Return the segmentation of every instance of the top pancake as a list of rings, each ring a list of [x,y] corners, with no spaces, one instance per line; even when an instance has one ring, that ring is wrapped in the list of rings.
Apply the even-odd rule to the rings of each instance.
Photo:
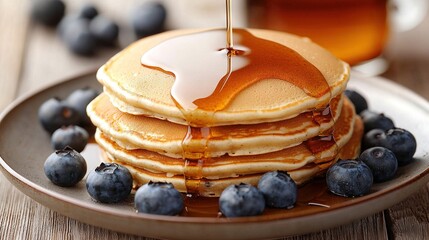
[[[255,83],[241,90],[224,109],[214,112],[198,109],[193,112],[193,116],[211,116],[210,126],[232,125],[239,124],[249,124],[278,121],[291,118],[305,111],[329,104],[330,99],[338,95],[345,89],[349,76],[349,68],[347,64],[339,60],[327,51],[307,39],[284,33],[266,30],[249,29],[248,31],[255,36],[279,43],[297,52],[322,73],[331,91],[319,97],[311,97],[300,88],[286,81],[277,79],[266,79]],[[136,42],[116,55],[100,68],[97,74],[97,78],[104,86],[106,91],[112,98],[112,103],[122,111],[134,114],[142,114],[167,120],[177,123],[198,126],[199,122],[188,122],[170,95],[175,77],[162,71],[146,67],[141,64],[141,58],[143,54],[155,46],[167,40],[175,37],[198,32],[203,30],[176,30],[145,38]],[[201,79],[202,84],[205,79]]]

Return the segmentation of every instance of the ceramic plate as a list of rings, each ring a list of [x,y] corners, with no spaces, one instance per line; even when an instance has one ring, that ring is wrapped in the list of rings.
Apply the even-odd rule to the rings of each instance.
[[[187,199],[188,208],[184,216],[160,216],[135,213],[132,195],[125,202],[118,204],[101,204],[92,200],[86,191],[84,181],[71,188],[58,187],[49,182],[43,173],[43,164],[48,155],[52,152],[49,141],[49,136],[40,127],[37,116],[38,107],[47,99],[56,96],[64,98],[75,89],[88,86],[100,89],[93,73],[68,80],[17,100],[2,113],[0,125],[0,161],[4,175],[20,190],[38,202],[62,214],[89,224],[127,233],[150,237],[174,239],[255,239],[281,237],[287,235],[308,233],[344,224],[378,212],[395,204],[421,188],[428,180],[429,159],[428,154],[429,142],[429,103],[415,94],[387,80],[376,78],[353,77],[348,87],[361,91],[369,101],[371,110],[383,112],[394,119],[396,125],[409,130],[416,136],[418,146],[414,162],[400,169],[395,179],[374,186],[370,194],[357,198],[345,198],[332,195],[326,189],[322,178],[300,188],[298,202],[295,208],[288,210],[267,210],[263,216],[230,219],[219,217],[217,211],[216,200]],[[99,162],[96,144],[92,144],[83,152],[91,171]]]

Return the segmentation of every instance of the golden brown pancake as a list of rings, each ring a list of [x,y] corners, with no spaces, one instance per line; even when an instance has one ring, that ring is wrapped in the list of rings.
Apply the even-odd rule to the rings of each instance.
[[[266,153],[280,150],[292,146],[296,145],[331,128],[333,124],[340,116],[340,112],[343,107],[343,99],[340,95],[331,101],[332,116],[334,116],[332,121],[319,124],[314,121],[312,111],[303,113],[293,118],[277,122],[255,124],[249,125],[236,125],[213,127],[210,128],[210,138],[207,147],[208,157],[215,157],[227,154],[232,156],[251,155]],[[182,157],[182,141],[188,130],[187,126],[172,123],[168,121],[165,121],[140,115],[133,115],[126,113],[120,111],[112,105],[106,95],[102,94],[90,103],[87,110],[88,114],[95,125],[103,132],[111,137],[118,144],[127,149],[145,149],[176,158]],[[204,139],[196,139],[191,142],[197,146],[204,144]],[[345,103],[347,108],[351,107],[349,103]]]
[[[340,95],[345,88],[349,77],[349,68],[347,64],[339,60],[330,53],[307,39],[285,33],[266,30],[249,29],[248,31],[255,36],[269,40],[288,47],[298,53],[322,73],[331,91],[319,97],[311,97],[300,88],[286,81],[275,79],[268,79],[257,82],[249,86],[237,94],[227,107],[219,111],[212,112],[199,109],[195,110],[194,115],[209,115],[213,118],[211,126],[245,124],[249,124],[278,121],[291,118],[305,111],[328,103],[330,98]],[[143,54],[157,45],[171,38],[203,31],[199,30],[179,30],[167,32],[139,40],[116,55],[100,68],[97,74],[97,78],[104,87],[106,91],[112,98],[112,103],[122,111],[134,114],[142,114],[163,119],[182,124],[188,124],[179,108],[175,104],[170,94],[171,89],[174,82],[174,76],[161,71],[143,66],[140,61]]]

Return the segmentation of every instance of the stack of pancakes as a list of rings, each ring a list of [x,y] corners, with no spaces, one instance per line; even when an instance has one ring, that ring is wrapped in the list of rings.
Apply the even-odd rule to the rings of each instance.
[[[312,97],[290,82],[274,79],[264,79],[253,84],[240,91],[224,109],[214,112],[196,108],[195,115],[211,117],[210,126],[194,126],[176,105],[170,94],[174,81],[174,76],[160,70],[143,66],[140,60],[145,52],[164,41],[185,34],[193,33],[199,30],[179,30],[164,33],[140,40],[119,53],[98,70],[97,78],[104,88],[104,92],[90,103],[86,111],[97,129],[95,137],[103,153],[103,161],[118,163],[127,167],[133,176],[136,187],[151,181],[161,181],[170,182],[181,192],[196,193],[202,196],[219,196],[223,189],[232,184],[247,183],[256,185],[261,175],[269,171],[279,170],[287,171],[297,184],[301,184],[322,173],[340,158],[355,158],[359,152],[363,126],[350,101],[343,95],[349,76],[349,67],[323,49],[306,39],[283,33],[264,30],[248,30],[252,35],[284,45],[297,52],[321,72],[330,88],[329,92],[319,97]],[[329,110],[328,121],[316,121],[316,115],[320,115],[321,106]],[[194,153],[192,149],[204,149]]]

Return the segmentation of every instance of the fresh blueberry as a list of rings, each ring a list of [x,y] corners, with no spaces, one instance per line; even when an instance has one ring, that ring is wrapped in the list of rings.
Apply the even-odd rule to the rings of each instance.
[[[362,150],[365,150],[369,148],[378,146],[382,146],[382,142],[384,142],[386,138],[386,134],[384,130],[380,129],[374,129],[372,130],[371,130],[364,135],[362,139]]]
[[[172,216],[180,214],[184,208],[184,201],[179,191],[177,191],[171,183],[161,182],[149,182],[138,189],[135,194],[135,198],[134,203],[136,208],[138,212],[145,213],[163,215],[168,215]]]
[[[63,126],[74,125],[78,124],[80,121],[80,116],[78,112],[73,108],[69,106],[63,101],[58,98],[51,98],[44,102],[40,107],[38,111],[38,117],[41,124],[44,129],[50,133],[52,133],[59,128]]]
[[[328,188],[334,194],[346,197],[354,197],[361,196],[369,192],[373,183],[373,176],[370,168],[366,164],[361,161],[351,160],[339,160],[338,162],[331,166],[328,170],[326,174],[326,180]]]
[[[365,98],[358,92],[354,90],[347,89],[345,92],[345,94],[349,99],[354,104],[356,113],[359,114],[363,111],[368,109],[368,104]]]
[[[31,12],[33,19],[39,22],[48,26],[56,26],[64,16],[66,7],[63,1],[57,0],[34,0],[33,2],[32,0],[32,5]]]
[[[395,175],[397,171],[398,166],[398,162],[396,158],[394,153],[388,149],[383,147],[374,147],[366,150],[360,155],[359,160],[363,161],[371,170],[374,178],[374,182],[381,182],[386,181],[392,179]]]
[[[78,126],[72,125],[66,127],[62,127],[58,129],[52,134],[51,139],[51,143],[54,149],[57,150],[63,149],[68,146],[72,148],[78,152],[82,152],[86,146],[88,142],[88,134],[86,130]]]
[[[414,136],[407,130],[398,128],[394,128],[387,131],[385,140],[381,142],[381,146],[385,147],[392,151],[395,155],[398,161],[399,166],[405,165],[411,162],[416,151],[417,144]]]
[[[87,115],[86,110],[87,105],[96,97],[100,94],[99,93],[98,91],[88,87],[78,89],[72,92],[65,100],[69,106],[70,106],[79,112],[81,120],[80,124],[78,125],[85,127],[93,126],[91,122],[91,121]]]
[[[69,24],[71,24],[75,21],[82,18],[79,15],[75,14],[69,14],[62,18],[62,19],[59,23],[57,27],[57,30],[58,34],[63,41],[65,41],[65,34],[67,27],[68,29]]]
[[[139,38],[151,35],[162,32],[164,29],[164,25],[166,18],[167,13],[165,7],[160,3],[150,2],[146,2],[136,8],[132,14],[132,24],[134,31]]]
[[[261,178],[258,183],[258,188],[264,196],[266,205],[269,207],[280,208],[292,208],[296,202],[297,196],[297,185],[289,175],[285,172],[277,171],[265,173]]]
[[[84,18],[91,20],[92,19],[98,15],[98,11],[96,7],[92,4],[90,3],[86,3],[81,7],[79,11],[78,16]]]
[[[254,216],[262,214],[265,208],[265,200],[263,195],[257,188],[252,186],[248,184],[240,183],[242,184],[227,186],[221,194],[219,200],[219,206],[221,213],[227,217],[235,217]]]
[[[61,24],[60,35],[66,44],[69,49],[73,52],[80,55],[92,55],[95,51],[96,43],[96,39],[90,31],[89,26],[89,20],[84,18],[71,18],[63,21],[66,21]]]
[[[58,150],[51,154],[46,160],[44,164],[44,171],[46,176],[56,185],[64,187],[68,187],[76,185],[85,176],[87,169],[86,161],[79,153],[72,149],[68,147],[62,150]]]
[[[132,177],[128,169],[118,164],[114,163],[101,163],[96,169],[90,172],[87,178],[86,183],[86,187],[89,194],[92,198],[100,202],[105,203],[116,203],[121,201],[128,197],[132,189],[133,181]]]
[[[89,27],[90,31],[95,37],[99,42],[108,45],[114,45],[117,41],[119,32],[119,28],[117,24],[111,20],[101,15],[98,15],[91,21]]]
[[[395,127],[393,121],[388,117],[387,117],[382,113],[378,113],[368,110],[364,110],[360,115],[362,118],[364,124],[364,128],[365,132],[368,132],[373,129],[378,129],[387,130],[391,129]]]

